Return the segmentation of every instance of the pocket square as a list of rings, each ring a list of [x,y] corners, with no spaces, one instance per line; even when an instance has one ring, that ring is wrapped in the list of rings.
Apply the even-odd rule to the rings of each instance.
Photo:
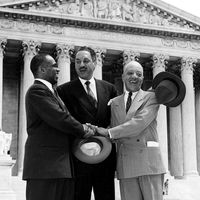
[[[159,143],[154,141],[147,141],[147,147],[159,147]]]
[[[107,104],[109,107],[111,105],[112,101],[112,100],[111,98]]]

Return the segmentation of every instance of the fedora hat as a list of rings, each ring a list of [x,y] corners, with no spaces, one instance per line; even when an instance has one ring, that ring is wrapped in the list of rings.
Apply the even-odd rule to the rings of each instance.
[[[106,159],[109,155],[111,151],[112,145],[110,141],[110,140],[105,137],[99,136],[93,136],[86,139],[81,139],[79,138],[74,141],[73,148],[73,153],[77,159],[83,162],[90,164],[96,164],[101,162]]]
[[[168,72],[160,72],[160,73],[156,75],[156,76],[153,80],[152,87],[155,91],[155,93],[157,100],[159,104],[163,104],[169,107],[175,107],[179,105],[183,101],[185,96],[186,90],[185,84],[183,82],[178,76]]]

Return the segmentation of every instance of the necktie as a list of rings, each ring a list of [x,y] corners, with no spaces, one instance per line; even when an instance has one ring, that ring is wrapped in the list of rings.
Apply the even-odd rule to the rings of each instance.
[[[132,101],[131,96],[132,96],[132,92],[129,92],[126,104],[126,113],[127,113],[131,105]]]
[[[97,107],[97,102],[93,93],[89,85],[90,85],[90,81],[87,81],[85,82],[88,96],[91,102],[95,107],[96,109]]]

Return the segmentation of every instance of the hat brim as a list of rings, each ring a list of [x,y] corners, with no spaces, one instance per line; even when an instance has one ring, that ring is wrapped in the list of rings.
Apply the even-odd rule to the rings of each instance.
[[[73,153],[76,158],[81,161],[88,164],[96,164],[101,162],[105,160],[109,155],[111,151],[112,147],[111,141],[106,138],[101,136],[94,136],[86,139],[80,139],[80,138],[75,140],[73,146]],[[99,154],[97,155],[88,155],[84,153],[81,149],[81,147],[84,143],[85,144],[89,142],[94,142],[98,144],[99,145],[101,149]]]
[[[153,80],[152,87],[153,89],[157,89],[156,88],[159,84],[161,82],[164,80],[169,80],[171,81],[177,86],[178,92],[177,96],[171,101],[163,104],[169,107],[175,107],[179,105],[184,99],[186,93],[186,89],[185,85],[181,79],[178,76],[168,72],[160,72],[160,73],[156,75],[156,76]],[[156,94],[156,96],[158,95],[160,94]]]

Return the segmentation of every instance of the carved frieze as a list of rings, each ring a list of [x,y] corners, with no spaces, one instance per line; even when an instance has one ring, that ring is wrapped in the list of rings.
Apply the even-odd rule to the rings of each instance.
[[[176,47],[183,49],[199,50],[200,50],[200,42],[196,42],[184,40],[183,42],[183,40],[167,39],[163,39],[161,40],[163,45],[163,46],[175,48],[178,48]]]
[[[171,27],[182,28],[190,30],[199,30],[199,27],[194,25],[187,21],[171,14],[161,9],[140,0],[79,0],[69,0],[71,1],[65,0],[60,1],[58,0],[48,0],[44,1],[40,1],[29,3],[14,5],[10,6],[11,8],[18,9],[24,9],[32,11],[56,13],[63,15],[72,16],[79,16],[83,17],[82,19],[86,18],[97,19],[103,19],[113,21],[118,21],[123,23],[123,21],[132,23],[137,24],[146,24],[156,26]]]
[[[0,27],[2,28],[9,29],[13,29],[15,25],[15,22],[13,20],[1,19],[0,22]]]

